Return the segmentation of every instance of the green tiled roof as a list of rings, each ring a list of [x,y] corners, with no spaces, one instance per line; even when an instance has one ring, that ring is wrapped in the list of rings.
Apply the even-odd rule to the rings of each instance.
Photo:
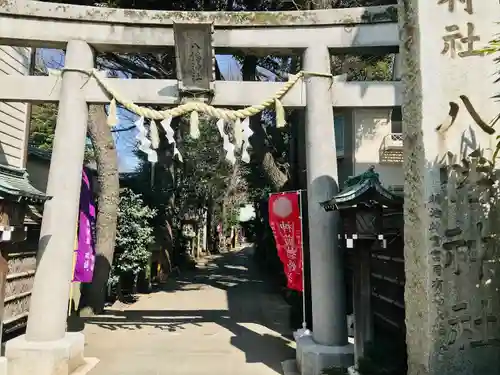
[[[379,178],[379,174],[374,171],[374,167],[370,167],[369,170],[357,176],[352,177],[347,180],[345,184],[346,188],[344,189],[331,199],[325,202],[320,203],[323,208],[328,211],[345,209],[353,207],[359,204],[371,205],[376,204],[387,206],[401,206],[403,203],[403,198],[394,194],[382,186]]]
[[[33,187],[28,180],[26,171],[2,165],[0,165],[0,197],[5,198],[11,198],[26,199],[33,202],[42,202],[50,198],[46,196],[46,194]]]
[[[38,147],[32,144],[28,144],[28,155],[34,157],[36,157],[42,160],[49,162],[51,161],[52,151],[50,150],[45,150]],[[85,162],[85,166],[91,170],[93,172],[97,171],[97,167],[95,161]]]
[[[50,162],[51,158],[51,151],[47,150],[44,150],[33,145],[29,144],[28,147],[28,153],[30,156],[34,156],[39,157],[39,158]]]
[[[376,182],[380,183],[379,176],[379,174],[375,172],[375,170],[374,165],[367,170],[367,171],[356,176],[350,177],[345,181],[345,185],[346,187],[350,187],[356,185],[357,185],[367,180],[373,180],[373,182],[378,181]]]

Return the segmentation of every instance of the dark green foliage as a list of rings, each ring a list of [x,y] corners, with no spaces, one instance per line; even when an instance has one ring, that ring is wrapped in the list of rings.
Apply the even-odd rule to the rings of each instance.
[[[115,254],[112,268],[109,280],[109,284],[115,286],[126,278],[136,283],[139,273],[146,270],[150,257],[150,246],[154,240],[151,222],[157,212],[145,205],[140,195],[136,194],[131,190],[126,188],[121,191],[120,196]]]
[[[57,105],[50,103],[43,103],[45,104],[33,105],[32,108],[32,114],[30,130],[30,143],[40,149],[50,151],[52,148],[57,116]]]

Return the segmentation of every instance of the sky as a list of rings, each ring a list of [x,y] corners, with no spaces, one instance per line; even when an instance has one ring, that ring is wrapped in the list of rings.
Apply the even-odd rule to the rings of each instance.
[[[119,129],[129,128],[133,123],[135,115],[125,110],[118,110],[118,114],[119,124],[113,129],[118,131],[113,133],[116,145],[118,156],[119,172],[129,172],[133,171],[137,165],[138,160],[134,152],[136,145],[136,139],[137,131],[135,128],[131,130],[120,132]],[[241,80],[241,70],[237,61],[231,55],[217,55],[216,57],[222,75],[225,80]],[[44,49],[39,52],[38,60],[48,68],[53,69],[60,69],[64,64],[64,53],[59,50]]]

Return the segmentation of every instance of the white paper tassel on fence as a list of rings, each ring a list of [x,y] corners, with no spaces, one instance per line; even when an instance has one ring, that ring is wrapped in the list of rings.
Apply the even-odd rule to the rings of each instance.
[[[197,111],[192,111],[190,117],[190,134],[191,138],[196,139],[200,138],[199,123],[199,116]]]

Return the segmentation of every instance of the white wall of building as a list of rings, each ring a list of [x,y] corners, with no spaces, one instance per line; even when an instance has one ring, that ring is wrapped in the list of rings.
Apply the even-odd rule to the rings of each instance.
[[[18,168],[24,168],[26,164],[26,148],[28,132],[29,112],[29,105],[25,103],[15,102],[0,102],[0,164]],[[30,71],[31,61],[31,49],[22,47],[0,46],[0,75],[28,75]]]
[[[392,131],[391,120],[391,108],[371,108],[367,109],[355,109],[353,112],[353,122],[355,127],[355,131],[353,136],[354,148],[354,175],[365,172],[371,165],[375,165],[376,172],[380,174],[381,183],[386,187],[404,185],[403,167],[401,163],[387,163],[382,160],[380,153],[381,146],[384,142],[384,138],[390,135]]]

